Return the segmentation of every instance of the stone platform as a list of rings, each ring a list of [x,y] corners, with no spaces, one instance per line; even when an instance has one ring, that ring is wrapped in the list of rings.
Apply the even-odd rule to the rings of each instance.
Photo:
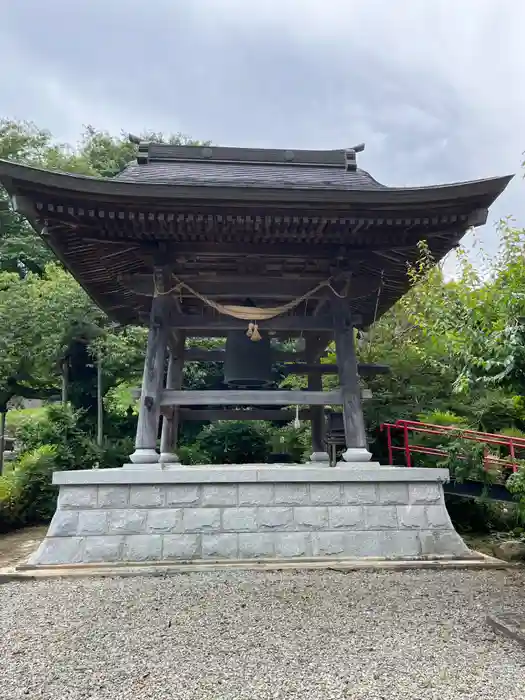
[[[101,563],[175,562],[211,560],[245,560],[336,557],[397,559],[442,557],[463,559],[472,554],[454,529],[444,504],[443,483],[450,477],[446,469],[410,469],[358,464],[329,467],[271,465],[176,467],[162,469],[155,465],[119,469],[59,472],[54,474],[53,483],[60,487],[58,506],[45,539],[29,561],[30,566]]]

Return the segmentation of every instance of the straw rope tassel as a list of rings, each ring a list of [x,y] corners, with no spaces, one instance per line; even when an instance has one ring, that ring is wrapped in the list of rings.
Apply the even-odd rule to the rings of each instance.
[[[253,325],[253,330],[251,336],[251,340],[255,342],[260,341],[262,338],[258,329],[258,324],[255,322]]]
[[[296,405],[296,409],[294,423],[294,427],[295,429],[299,429],[301,426],[301,424],[299,416],[299,405]]]

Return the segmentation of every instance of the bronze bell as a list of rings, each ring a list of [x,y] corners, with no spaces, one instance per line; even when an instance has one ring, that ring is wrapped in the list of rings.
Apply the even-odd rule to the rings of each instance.
[[[260,389],[272,385],[274,381],[272,374],[272,356],[269,336],[264,334],[259,341],[254,342],[247,336],[244,330],[229,332],[226,339],[224,369],[224,383],[233,388],[249,388]]]

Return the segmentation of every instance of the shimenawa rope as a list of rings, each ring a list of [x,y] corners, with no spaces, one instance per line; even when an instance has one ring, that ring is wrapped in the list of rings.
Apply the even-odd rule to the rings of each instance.
[[[320,283],[304,294],[283,305],[274,307],[252,307],[246,306],[221,304],[205,296],[177,277],[172,275],[173,279],[176,281],[176,285],[167,291],[160,291],[155,287],[155,296],[170,295],[174,292],[179,292],[183,287],[194,296],[221,314],[242,320],[249,321],[248,329],[246,334],[251,340],[256,341],[261,339],[257,322],[271,319],[287,312],[294,308],[324,287],[328,287],[334,294],[340,298],[344,298],[344,295],[339,294],[333,287],[331,283],[331,278]]]

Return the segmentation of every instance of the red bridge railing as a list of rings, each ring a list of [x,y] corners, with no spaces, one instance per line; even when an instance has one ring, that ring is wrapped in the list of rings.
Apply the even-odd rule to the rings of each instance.
[[[525,452],[525,438],[512,437],[499,434],[487,433],[460,428],[453,426],[442,426],[428,423],[400,419],[394,423],[385,423],[380,426],[381,431],[386,433],[389,463],[393,465],[393,455],[396,450],[404,453],[406,467],[412,467],[412,453],[440,456],[446,456],[447,452],[441,449],[423,445],[411,444],[410,437],[417,434],[457,437],[486,445],[484,460],[484,466],[487,470],[492,466],[518,471],[517,454],[521,449]],[[492,445],[508,449],[508,457],[499,457],[490,453],[489,448]],[[403,445],[395,445],[392,440],[393,435],[402,433]]]

